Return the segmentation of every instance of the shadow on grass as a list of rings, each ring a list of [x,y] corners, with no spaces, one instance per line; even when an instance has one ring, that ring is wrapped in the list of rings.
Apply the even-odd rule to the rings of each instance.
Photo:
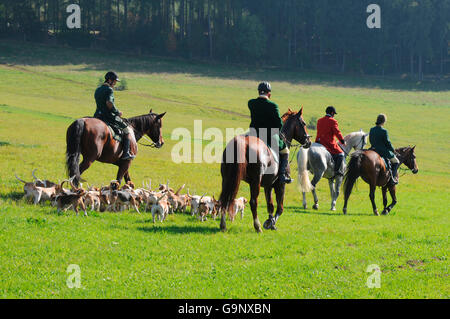
[[[308,215],[312,215],[331,216],[347,216],[342,213],[342,211],[337,210],[333,212],[334,211],[323,212],[325,211],[319,211],[311,209],[305,209],[301,207],[289,206],[285,206],[284,208],[292,212],[297,213]],[[349,213],[346,215],[353,216],[369,216],[372,214],[356,213]]]
[[[7,200],[19,201],[20,200],[23,198],[24,194],[23,192],[11,192],[9,193],[0,193],[0,199]]]
[[[167,225],[169,226],[163,225],[159,225],[155,224],[155,225],[143,227],[137,227],[138,230],[150,233],[160,233],[183,234],[197,233],[202,234],[212,234],[219,233],[221,229],[216,228],[201,226],[185,226]]]

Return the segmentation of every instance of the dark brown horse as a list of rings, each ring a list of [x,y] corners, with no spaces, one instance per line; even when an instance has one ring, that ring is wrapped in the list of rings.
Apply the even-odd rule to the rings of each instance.
[[[375,190],[377,186],[382,187],[383,201],[384,209],[382,214],[386,215],[390,212],[397,202],[396,193],[396,186],[390,180],[390,174],[382,158],[374,150],[361,150],[353,153],[350,160],[345,177],[344,188],[344,201],[343,213],[347,214],[347,205],[349,197],[352,191],[353,186],[359,176],[370,185],[370,192],[369,196],[372,204],[374,214],[378,216],[378,211],[375,202]],[[401,164],[405,164],[414,174],[418,174],[418,167],[416,161],[416,157],[414,153],[415,147],[404,147],[395,150],[395,153]],[[387,190],[389,190],[392,200],[391,204],[387,207]]]
[[[105,123],[97,118],[85,117],[77,120],[72,123],[67,130],[66,139],[67,146],[66,155],[66,161],[69,177],[75,176],[73,184],[78,185],[82,173],[89,168],[95,160],[105,163],[110,163],[118,166],[117,180],[120,182],[124,176],[126,182],[131,180],[128,170],[132,160],[121,160],[122,152],[122,144],[113,139],[109,129]],[[163,147],[164,142],[162,136],[162,118],[166,113],[156,114],[151,111],[147,114],[126,119],[132,129],[130,150],[132,154],[137,155],[137,143],[145,134],[154,142],[150,146],[157,148]],[[80,153],[83,157],[83,161],[79,164]]]
[[[277,178],[278,170],[278,164],[274,159],[272,152],[264,142],[255,136],[239,135],[229,142],[225,149],[223,154],[221,167],[222,183],[222,190],[219,201],[221,216],[221,220],[220,227],[222,231],[226,231],[226,213],[230,209],[239,189],[240,181],[243,180],[249,184],[251,195],[250,204],[253,217],[254,227],[257,232],[261,232],[261,226],[257,214],[257,201],[261,186],[264,187],[268,210],[269,218],[264,224],[264,229],[275,229],[276,222],[283,212],[283,204],[285,189],[285,184],[279,182]],[[306,125],[302,117],[303,108],[298,112],[294,112],[290,110],[282,116],[284,124],[281,130],[280,135],[285,137],[286,144],[290,147],[293,138],[306,148],[312,145],[306,130]],[[275,190],[277,205],[276,215],[273,217],[274,207],[272,197],[272,189]]]

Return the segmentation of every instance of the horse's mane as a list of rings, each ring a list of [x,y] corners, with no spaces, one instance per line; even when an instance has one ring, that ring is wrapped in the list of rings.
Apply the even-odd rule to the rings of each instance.
[[[290,109],[288,109],[288,111],[281,116],[283,117],[281,117],[283,122],[284,122],[290,117],[294,115],[296,115],[299,113],[297,112],[296,112]]]
[[[148,130],[157,114],[153,113],[149,113],[147,114],[146,114],[129,118],[126,120],[133,126],[136,131],[143,132],[147,130]]]

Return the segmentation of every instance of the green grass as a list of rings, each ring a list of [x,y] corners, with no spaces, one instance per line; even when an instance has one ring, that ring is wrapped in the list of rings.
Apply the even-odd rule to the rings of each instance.
[[[448,259],[450,222],[448,215],[449,200],[450,154],[447,138],[450,134],[450,92],[436,85],[344,76],[293,72],[117,54],[7,42],[0,44],[0,200],[0,297],[7,298],[354,298],[448,298],[450,294]],[[203,128],[249,127],[247,100],[253,98],[258,81],[263,78],[272,81],[273,97],[283,111],[303,105],[306,123],[312,117],[321,117],[327,104],[338,108],[338,118],[343,134],[363,128],[367,133],[380,112],[388,115],[387,127],[395,147],[415,144],[420,174],[402,176],[398,190],[399,202],[390,216],[376,217],[372,215],[367,185],[360,180],[350,199],[348,216],[342,216],[342,197],[338,199],[337,212],[329,211],[330,200],[327,180],[322,180],[318,185],[319,211],[301,209],[301,197],[294,184],[287,187],[284,213],[278,223],[278,231],[265,231],[259,235],[254,232],[250,210],[246,209],[244,219],[229,223],[227,233],[220,232],[218,221],[209,220],[202,223],[187,215],[172,215],[165,223],[153,225],[150,214],[120,213],[92,213],[87,219],[70,212],[60,215],[50,205],[34,206],[21,201],[22,185],[13,174],[30,181],[32,168],[39,177],[57,181],[65,178],[64,158],[66,129],[74,119],[94,113],[93,92],[100,76],[112,68],[127,79],[129,89],[115,93],[117,104],[127,117],[144,114],[151,108],[157,112],[166,112],[163,130],[166,145],[160,150],[141,148],[131,167],[131,175],[137,186],[151,178],[153,185],[168,180],[174,187],[186,183],[191,192],[219,195],[221,182],[219,164],[176,164],[171,161],[171,149],[177,142],[170,139],[173,129],[184,126],[192,131],[194,119],[203,119]],[[103,185],[115,177],[116,167],[96,162],[83,176],[90,184]],[[66,269],[72,263],[81,267],[81,289],[68,289]],[[372,264],[380,265],[381,271],[381,289],[368,289],[366,268]],[[267,216],[264,197],[260,195],[259,216],[262,223]],[[242,183],[239,195],[249,197],[249,185]],[[377,205],[381,206],[381,191],[376,192]],[[312,195],[308,194],[308,203],[312,206]]]

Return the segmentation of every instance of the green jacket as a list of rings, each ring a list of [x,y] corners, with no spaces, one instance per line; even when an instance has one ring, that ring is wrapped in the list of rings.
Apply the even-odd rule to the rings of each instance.
[[[114,94],[113,90],[110,86],[106,85],[102,85],[97,88],[94,95],[96,102],[97,108],[94,117],[100,119],[113,128],[116,133],[121,134],[124,129],[128,127],[127,126],[122,119],[119,114],[120,114],[119,110],[115,107],[114,100]],[[113,108],[111,110],[107,108],[106,102],[109,101],[113,104]]]
[[[277,104],[267,99],[263,98],[257,98],[249,101],[248,105],[251,115],[251,119],[250,128],[256,128],[257,136],[265,141],[270,148],[272,143],[272,137],[274,140],[274,142],[278,144],[280,150],[286,148],[286,145],[282,139],[280,139],[278,132],[282,129],[283,124]],[[263,132],[258,130],[263,128],[267,130],[263,137]],[[271,134],[271,129],[278,129],[275,134]]]
[[[369,138],[372,148],[382,157],[389,159],[393,158],[395,156],[393,147],[390,141],[387,130],[380,126],[376,126],[371,128]]]

